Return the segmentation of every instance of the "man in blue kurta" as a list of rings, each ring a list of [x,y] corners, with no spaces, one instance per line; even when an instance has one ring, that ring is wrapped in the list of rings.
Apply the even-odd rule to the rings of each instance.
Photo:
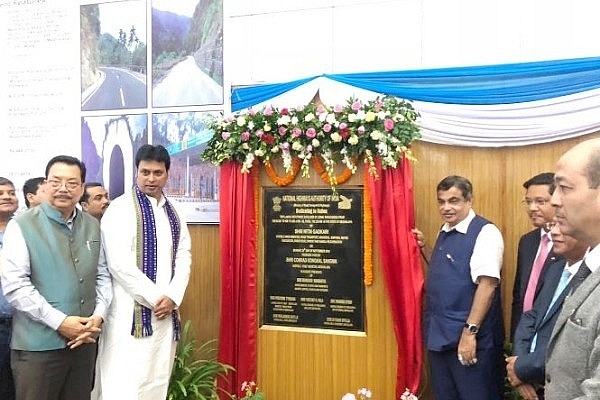
[[[60,400],[89,400],[93,382],[93,370],[96,352],[96,342],[93,336],[99,332],[112,296],[111,278],[101,252],[100,229],[97,219],[75,208],[82,194],[85,175],[85,164],[70,156],[56,156],[46,166],[46,186],[48,201],[17,216],[9,222],[4,235],[2,285],[5,296],[14,308],[11,345],[11,365],[15,383],[17,400],[55,399]]]
[[[433,391],[436,400],[470,400],[474,399],[501,400],[504,376],[502,355],[503,329],[499,285],[503,251],[503,240],[500,232],[494,224],[476,214],[472,209],[472,185],[468,179],[458,176],[448,176],[437,185],[437,198],[440,214],[444,222],[439,233],[434,247],[430,251],[430,262],[427,276],[424,318],[424,339],[428,354]],[[420,246],[424,244],[424,239],[420,230],[414,230]]]

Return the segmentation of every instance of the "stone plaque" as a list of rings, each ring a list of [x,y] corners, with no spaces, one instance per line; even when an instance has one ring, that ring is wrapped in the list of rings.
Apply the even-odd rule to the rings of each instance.
[[[298,188],[266,188],[264,199],[265,253],[264,284],[264,324],[295,327],[359,331],[364,331],[363,249],[362,188],[338,189],[335,195],[330,188],[316,189]]]

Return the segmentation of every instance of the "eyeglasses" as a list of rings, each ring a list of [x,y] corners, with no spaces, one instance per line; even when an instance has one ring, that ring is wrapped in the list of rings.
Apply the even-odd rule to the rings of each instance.
[[[550,200],[545,199],[541,198],[538,198],[534,199],[525,199],[521,201],[522,206],[530,207],[533,203],[537,206],[542,207],[546,205],[546,204],[550,202]]]
[[[82,183],[74,181],[57,180],[51,179],[46,181],[47,186],[53,190],[58,190],[64,185],[65,187],[68,191],[72,191],[80,187]]]

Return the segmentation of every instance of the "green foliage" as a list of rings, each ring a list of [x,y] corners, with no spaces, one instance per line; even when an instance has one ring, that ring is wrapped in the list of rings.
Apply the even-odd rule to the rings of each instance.
[[[219,362],[216,358],[216,340],[209,340],[196,349],[196,342],[191,325],[191,321],[187,320],[183,327],[181,338],[178,344],[172,374],[170,379],[167,400],[211,400],[218,399],[216,380],[218,376],[224,376],[234,368]]]

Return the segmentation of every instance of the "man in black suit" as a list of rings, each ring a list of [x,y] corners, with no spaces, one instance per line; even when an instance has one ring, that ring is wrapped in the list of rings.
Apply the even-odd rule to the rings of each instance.
[[[507,377],[512,386],[516,388],[525,399],[544,399],[543,387],[545,376],[545,368],[546,352],[549,339],[566,295],[571,289],[569,281],[576,274],[588,247],[587,243],[561,233],[560,228],[556,224],[551,230],[553,240],[554,252],[564,257],[560,260],[548,266],[540,282],[540,289],[532,309],[523,313],[515,332],[513,346],[513,356],[507,358]]]
[[[526,208],[528,215],[535,229],[521,236],[518,247],[517,262],[513,293],[510,336],[512,341],[516,327],[523,312],[531,309],[535,296],[539,290],[539,280],[543,275],[548,266],[559,259],[552,251],[552,241],[545,224],[550,224],[554,216],[554,207],[549,203],[554,189],[554,173],[546,172],[537,175],[529,179],[522,185],[526,190],[525,198],[522,203]],[[536,258],[541,258],[541,265],[536,265]]]

